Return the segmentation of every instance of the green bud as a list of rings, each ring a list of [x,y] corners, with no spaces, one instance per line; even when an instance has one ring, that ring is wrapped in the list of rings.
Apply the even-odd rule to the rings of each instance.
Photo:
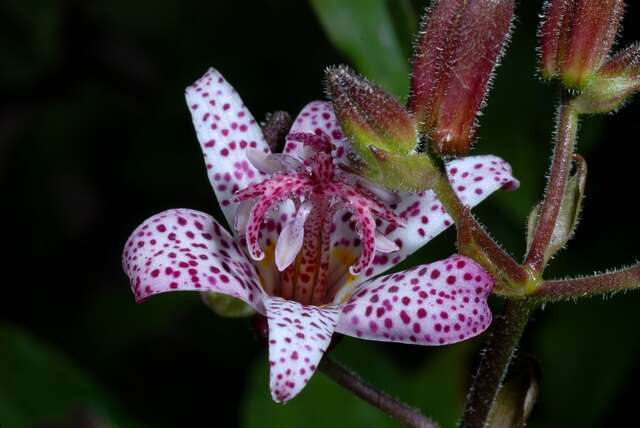
[[[349,167],[353,172],[362,176],[377,184],[398,191],[423,191],[430,187],[438,172],[435,165],[426,154],[418,152],[418,137],[415,121],[405,108],[394,97],[346,67],[342,66],[326,69],[326,87],[335,112],[342,129],[349,141]]]
[[[606,113],[617,110],[633,95],[640,90],[640,44],[636,43],[619,52],[608,60],[600,69],[590,85],[575,99],[575,107],[579,113],[595,114],[600,113]]]

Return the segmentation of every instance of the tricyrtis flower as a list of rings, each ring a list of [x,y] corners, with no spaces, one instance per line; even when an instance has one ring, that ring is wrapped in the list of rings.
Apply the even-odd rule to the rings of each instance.
[[[459,256],[384,276],[377,276],[400,262],[452,223],[431,190],[418,194],[394,194],[342,171],[340,166],[348,154],[348,147],[329,103],[316,101],[307,105],[295,121],[287,137],[283,153],[271,153],[259,127],[235,91],[217,71],[210,70],[185,92],[205,160],[209,177],[225,217],[232,227],[231,233],[206,213],[185,209],[170,210],[151,217],[135,230],[124,248],[123,263],[138,302],[161,292],[187,290],[221,293],[240,299],[268,318],[272,397],[282,403],[297,395],[313,374],[334,332],[374,340],[431,345],[450,344],[481,333],[490,323],[491,317],[486,301],[494,280],[472,260]],[[518,185],[506,163],[492,155],[455,160],[446,167],[461,199],[472,207],[500,187],[514,188]]]

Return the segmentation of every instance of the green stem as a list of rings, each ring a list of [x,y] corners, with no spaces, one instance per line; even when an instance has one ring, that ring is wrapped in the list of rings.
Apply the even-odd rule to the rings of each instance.
[[[463,428],[483,428],[489,416],[519,341],[523,333],[531,313],[536,306],[529,300],[508,300],[503,312],[493,323],[493,329],[486,347],[482,353],[482,357],[470,388],[463,416],[459,426]]]
[[[572,100],[569,95],[564,95],[558,107],[554,151],[547,185],[536,227],[527,256],[524,263],[534,272],[542,272],[545,265],[545,253],[550,244],[560,211],[570,172],[577,135],[578,125],[578,114],[574,109]]]
[[[368,383],[355,373],[341,364],[334,360],[326,354],[319,367],[320,370],[340,385],[353,393],[360,398],[394,418],[406,426],[412,428],[438,428],[437,424],[426,417],[417,409],[411,407],[401,402],[395,398],[380,390]]]

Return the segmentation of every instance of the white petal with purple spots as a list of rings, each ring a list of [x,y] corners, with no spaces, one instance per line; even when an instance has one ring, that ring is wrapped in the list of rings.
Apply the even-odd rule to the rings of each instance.
[[[489,325],[492,318],[487,299],[492,289],[494,282],[493,278],[471,259],[461,256],[452,256],[447,259],[375,279],[359,286],[355,294],[345,303],[336,331],[363,339],[429,345],[442,345],[458,342],[482,333]]]
[[[138,302],[156,294],[174,291],[208,291],[226,294],[242,300],[264,314],[262,303],[263,295],[259,278],[253,265],[227,231],[210,216],[198,211],[186,209],[173,209],[158,214],[148,219],[135,230],[126,243],[122,257],[123,267],[130,279],[132,290]]]
[[[361,275],[355,278],[349,285],[351,289],[370,278],[374,277],[395,266],[453,224],[452,220],[432,190],[416,194],[400,193],[400,203],[391,206],[396,214],[406,222],[405,228],[387,224],[381,224],[378,230],[400,247],[398,252],[387,254],[377,254],[371,266]],[[449,178],[457,194],[465,205],[474,207],[498,189],[513,190],[518,189],[519,183],[512,175],[510,165],[495,155],[467,157],[455,160],[447,164]],[[342,221],[351,222],[350,217],[343,217]],[[337,225],[344,229],[345,225]]]
[[[270,151],[259,126],[234,89],[217,70],[211,68],[198,80],[186,89],[185,97],[205,160],[208,176],[229,225],[233,225],[238,206],[231,203],[230,199],[236,191],[265,178],[248,160],[245,151],[249,148],[269,153]]]
[[[299,393],[304,387],[316,369],[323,355],[330,343],[340,312],[340,306],[326,306],[322,307],[303,305],[299,303],[277,297],[267,297],[264,302],[267,314],[269,331],[270,389],[275,402],[286,402]]]

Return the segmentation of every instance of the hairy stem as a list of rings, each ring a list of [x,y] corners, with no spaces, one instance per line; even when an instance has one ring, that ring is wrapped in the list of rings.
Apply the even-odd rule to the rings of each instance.
[[[521,300],[511,300],[506,303],[504,312],[494,323],[494,328],[487,346],[484,351],[471,387],[460,427],[465,428],[482,428],[487,421],[509,366],[510,362],[531,314],[537,305],[538,299],[525,298]],[[571,96],[563,94],[558,109],[552,162],[546,189],[531,245],[524,264],[527,269],[537,279],[545,268],[545,252],[549,245],[560,211],[562,201],[567,185],[577,136],[578,116],[572,105]],[[538,287],[539,282],[535,281],[534,287]]]
[[[550,243],[556,224],[570,173],[578,126],[578,115],[573,106],[569,96],[565,95],[560,102],[557,113],[557,120],[555,134],[555,142],[551,168],[544,197],[529,251],[525,259],[525,263],[533,272],[542,272],[545,264],[545,253]]]
[[[483,352],[468,395],[463,416],[459,426],[463,428],[480,428],[484,427],[499,391],[518,343],[522,335],[534,306],[531,300],[507,300],[503,313],[493,322],[493,329],[486,347]]]
[[[456,224],[458,229],[458,248],[461,253],[475,259],[489,272],[494,273],[496,269],[508,277],[508,284],[525,284],[529,278],[528,273],[507,253],[499,246],[469,212],[468,208],[464,206],[453,189],[445,173],[441,174],[433,189],[445,208]],[[483,257],[476,257],[474,247],[480,247]],[[465,242],[461,242],[461,236],[466,234]],[[499,280],[501,275],[496,275]],[[466,253],[467,249],[471,253]]]
[[[437,424],[426,417],[417,409],[410,407],[384,392],[379,390],[372,385],[364,381],[361,377],[333,359],[326,354],[318,368],[337,383],[360,398],[394,418],[405,425],[412,428],[438,428]]]
[[[558,280],[545,281],[532,297],[538,298],[545,302],[550,302],[582,297],[599,295],[632,289],[640,288],[640,263],[631,267],[614,272],[587,277],[574,279]]]

